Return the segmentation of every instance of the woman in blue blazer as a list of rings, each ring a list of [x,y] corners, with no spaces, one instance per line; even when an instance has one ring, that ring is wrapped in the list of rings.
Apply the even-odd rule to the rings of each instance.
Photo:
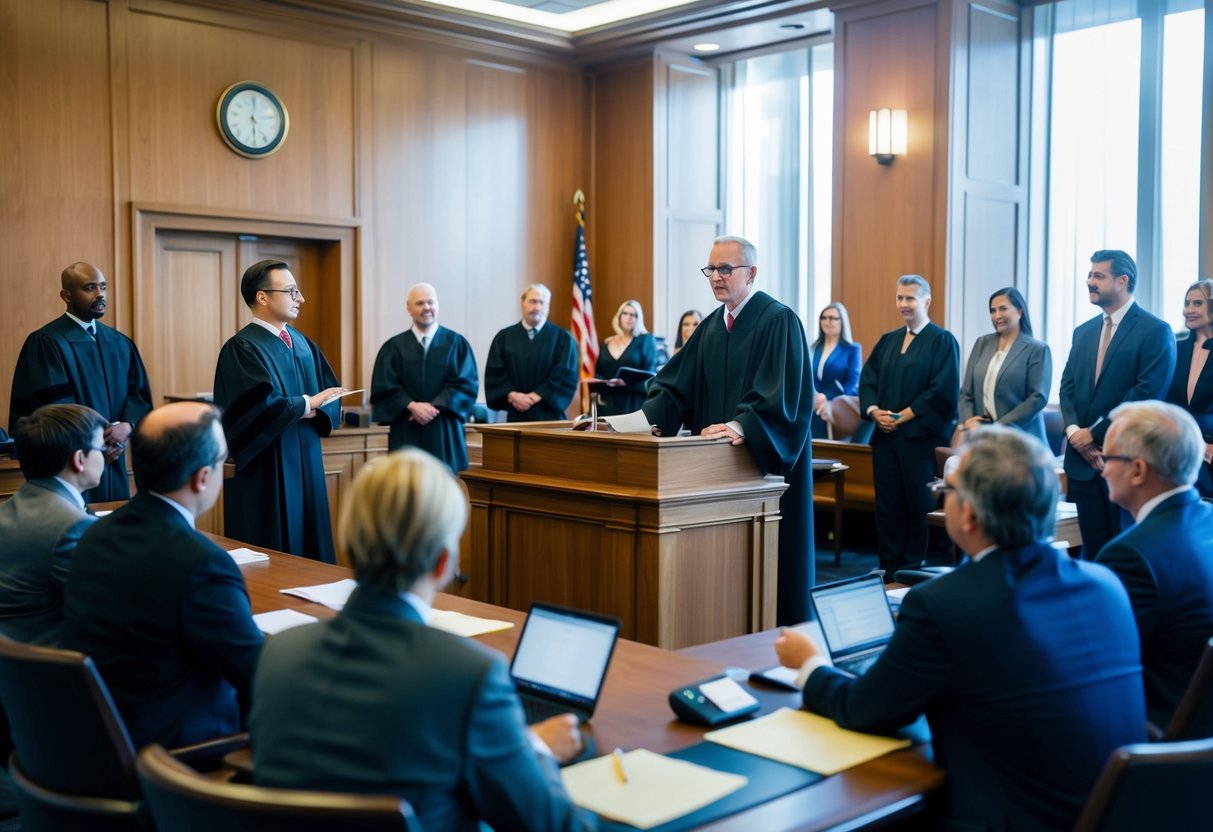
[[[967,431],[989,422],[1014,426],[1034,435],[1047,444],[1042,411],[1047,403],[1051,385],[1052,360],[1049,346],[1033,337],[1029,314],[1022,294],[1012,286],[996,291],[989,299],[990,315],[995,331],[979,338],[970,353],[961,384],[959,403],[960,428]]]
[[[1196,419],[1206,443],[1213,443],[1213,362],[1211,354],[1213,346],[1213,280],[1203,279],[1192,284],[1185,293],[1184,316],[1188,333],[1177,342],[1177,363],[1170,387],[1166,395],[1166,401],[1187,409]],[[1203,497],[1213,497],[1213,471],[1210,466],[1210,459],[1213,454],[1213,444],[1207,444],[1204,461],[1200,468],[1196,486]]]
[[[862,363],[861,346],[853,342],[847,310],[841,302],[832,302],[820,312],[818,336],[812,346],[812,367],[814,388],[816,392],[811,423],[811,437],[816,438],[827,438],[828,432],[827,424],[819,415],[826,402],[842,395],[857,396]]]

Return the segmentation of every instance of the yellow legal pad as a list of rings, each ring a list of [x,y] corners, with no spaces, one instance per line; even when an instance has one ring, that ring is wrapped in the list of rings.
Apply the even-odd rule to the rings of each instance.
[[[642,829],[652,828],[695,811],[744,787],[748,781],[744,776],[722,772],[638,748],[623,755],[629,782],[621,782],[610,754],[565,768],[561,772],[565,787],[575,803],[604,817]]]
[[[511,622],[471,616],[452,611],[433,609],[429,623],[430,627],[465,637],[471,637],[509,629],[514,626]]]
[[[856,732],[840,728],[832,720],[803,711],[783,708],[770,715],[704,734],[704,739],[738,750],[799,767],[828,776],[858,765],[898,749],[910,747],[910,741]]]

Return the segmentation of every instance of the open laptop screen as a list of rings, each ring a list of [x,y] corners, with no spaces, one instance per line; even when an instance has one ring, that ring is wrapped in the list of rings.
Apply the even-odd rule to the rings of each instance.
[[[617,637],[619,621],[578,611],[536,603],[532,605],[511,665],[511,672],[518,689],[579,704],[591,711],[601,689]]]
[[[811,594],[827,644],[833,656],[867,648],[887,642],[893,634],[894,622],[882,581],[879,576],[866,576],[862,578],[812,588]]]

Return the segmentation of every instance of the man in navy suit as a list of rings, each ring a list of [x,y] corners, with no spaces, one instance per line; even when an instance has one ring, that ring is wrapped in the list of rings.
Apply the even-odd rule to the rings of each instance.
[[[1090,301],[1103,313],[1076,328],[1060,386],[1060,403],[1068,442],[1063,463],[1068,482],[1068,498],[1076,503],[1084,557],[1091,560],[1121,528],[1121,511],[1109,500],[1107,485],[1099,475],[1102,468],[1099,452],[1109,426],[1108,413],[1122,402],[1162,398],[1171,381],[1176,362],[1176,340],[1168,325],[1140,307],[1132,298],[1138,281],[1134,260],[1122,250],[1103,250],[1093,253],[1087,280]]]
[[[375,460],[361,470],[345,502],[340,523],[340,541],[352,560],[358,587],[336,619],[292,629],[271,638],[256,673],[251,729],[257,783],[268,786],[397,795],[410,801],[424,829],[475,832],[485,822],[494,829],[565,830],[594,828],[593,816],[576,809],[564,789],[553,757],[567,761],[581,750],[580,735],[572,714],[553,717],[528,732],[504,657],[472,640],[427,627],[435,595],[457,572],[458,544],[467,516],[465,497],[447,466],[422,451],[408,447]]]
[[[1194,417],[1176,405],[1153,401],[1125,404],[1111,411],[1111,426],[1105,436],[1102,477],[1107,483],[1112,501],[1134,515],[1136,524],[1111,540],[1099,553],[1096,561],[1112,569],[1127,588],[1139,630],[1147,706],[1151,722],[1165,729],[1191,678],[1208,639],[1213,635],[1213,506],[1203,502],[1193,487],[1206,445]],[[1193,737],[1213,734],[1213,725],[1193,726]]]
[[[1128,597],[1114,575],[1100,566],[1071,559],[1045,542],[1053,532],[1058,488],[1052,455],[1038,439],[1019,430],[995,425],[977,430],[962,451],[957,468],[948,474],[945,510],[948,533],[970,558],[952,573],[915,587],[905,597],[893,639],[873,666],[859,678],[829,666],[804,634],[787,630],[775,644],[782,664],[802,670],[805,708],[859,731],[889,731],[905,725],[924,712],[931,729],[936,763],[948,773],[939,826],[951,829],[1070,830],[1109,754],[1118,746],[1145,740],[1145,710],[1137,636]]]
[[[241,573],[229,554],[194,529],[195,519],[214,504],[221,490],[227,449],[218,410],[207,403],[187,402],[165,405],[145,417],[134,431],[132,454],[138,492],[129,503],[92,525],[77,547],[65,594],[65,646],[92,656],[137,747],[156,742],[169,747],[204,741],[239,731],[262,638],[251,617],[249,601]]]

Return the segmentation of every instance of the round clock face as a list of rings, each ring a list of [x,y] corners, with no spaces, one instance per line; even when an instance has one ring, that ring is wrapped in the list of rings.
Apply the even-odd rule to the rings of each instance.
[[[285,140],[289,127],[289,118],[286,110],[274,93],[262,85],[251,82],[240,82],[229,87],[220,98],[217,110],[218,126],[225,141],[235,152],[250,158],[259,158],[275,152]]]

